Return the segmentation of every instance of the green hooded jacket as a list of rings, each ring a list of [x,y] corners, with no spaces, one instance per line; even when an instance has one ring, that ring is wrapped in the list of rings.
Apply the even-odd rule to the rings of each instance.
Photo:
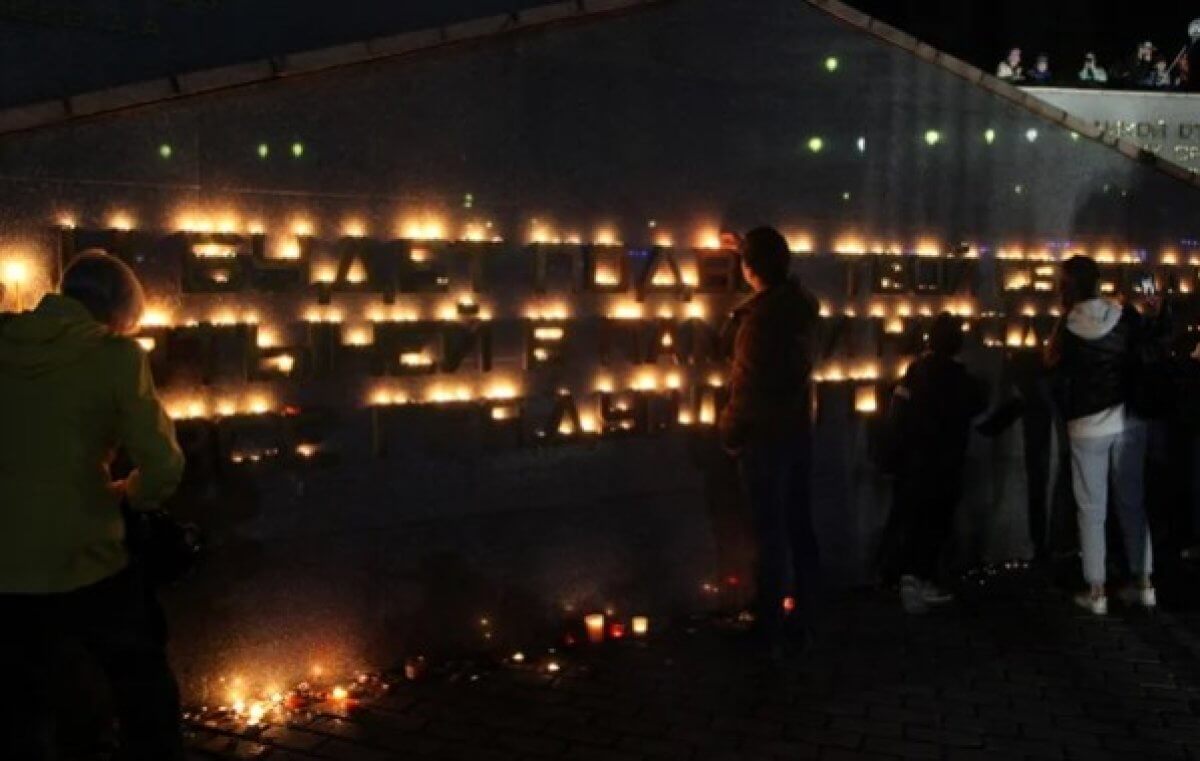
[[[171,424],[155,392],[147,358],[134,339],[114,335],[94,319],[82,304],[64,296],[47,295],[33,311],[0,317],[0,594],[41,594],[65,592],[92,584],[121,571],[128,563],[120,505],[123,493],[133,509],[152,509],[175,490],[182,476],[184,461]],[[127,451],[136,469],[123,484],[114,484],[108,469],[119,446]]]

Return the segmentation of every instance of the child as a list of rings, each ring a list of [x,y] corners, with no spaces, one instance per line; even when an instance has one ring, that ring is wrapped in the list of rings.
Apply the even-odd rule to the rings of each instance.
[[[952,531],[955,508],[961,497],[963,473],[971,421],[986,409],[987,400],[986,385],[971,375],[957,357],[963,346],[962,322],[947,312],[937,316],[928,338],[928,350],[911,365],[895,391],[891,412],[901,447],[894,490],[894,508],[903,531],[900,559],[901,582],[900,597],[906,613],[925,613],[931,604],[942,604],[954,599],[935,584],[942,550]]]

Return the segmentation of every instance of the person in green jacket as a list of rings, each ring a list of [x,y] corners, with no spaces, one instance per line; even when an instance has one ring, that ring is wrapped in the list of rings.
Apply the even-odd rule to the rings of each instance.
[[[99,664],[109,680],[124,759],[167,761],[182,758],[178,689],[166,656],[164,617],[152,591],[126,552],[121,503],[135,510],[153,510],[177,488],[185,464],[170,421],[156,394],[147,358],[133,337],[145,302],[136,276],[123,262],[98,250],[77,256],[64,271],[60,294],[46,295],[33,311],[0,316],[0,620],[6,641],[0,649],[4,673],[18,680],[3,691],[19,698],[3,708],[2,742],[12,744],[11,758],[36,760],[55,758],[48,676],[65,640],[79,642]],[[125,450],[134,467],[128,478],[113,480],[109,468],[118,450]]]

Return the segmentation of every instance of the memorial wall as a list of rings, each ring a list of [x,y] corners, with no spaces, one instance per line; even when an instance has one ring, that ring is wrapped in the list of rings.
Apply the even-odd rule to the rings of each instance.
[[[967,364],[991,381],[996,402],[1014,395],[1013,367],[1035,355],[1054,324],[1056,263],[1069,253],[1090,253],[1103,263],[1107,293],[1127,293],[1150,271],[1171,297],[1189,304],[1200,269],[1195,190],[1092,139],[1052,123],[941,67],[840,23],[805,2],[680,0],[602,19],[557,25],[0,136],[0,269],[6,309],[30,308],[77,252],[99,246],[127,260],[145,280],[151,301],[140,337],[190,459],[179,511],[206,526],[212,547],[197,576],[169,592],[186,680],[246,664],[280,673],[310,660],[361,662],[395,652],[397,643],[433,632],[475,638],[480,616],[514,632],[565,610],[594,606],[656,612],[694,609],[726,584],[732,472],[712,433],[726,383],[721,326],[746,289],[719,233],[774,223],[791,241],[795,271],[822,302],[816,373],[816,520],[832,587],[869,581],[889,490],[866,456],[870,428],[936,314],[947,309],[967,319]],[[975,438],[953,560],[956,568],[1029,556],[1020,425],[993,439]]]

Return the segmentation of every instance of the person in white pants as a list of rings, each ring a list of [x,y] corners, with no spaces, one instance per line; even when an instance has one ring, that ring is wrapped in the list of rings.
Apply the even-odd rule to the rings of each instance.
[[[1145,425],[1129,409],[1143,327],[1138,311],[1099,296],[1099,268],[1093,259],[1075,255],[1062,266],[1062,291],[1064,315],[1047,346],[1046,361],[1055,371],[1061,411],[1067,421],[1073,488],[1077,503],[1083,573],[1088,589],[1075,597],[1076,604],[1099,616],[1108,613],[1105,528],[1110,496],[1118,513],[1130,581],[1118,594],[1126,604],[1155,607],[1157,600],[1151,579],[1153,556],[1144,502]]]

